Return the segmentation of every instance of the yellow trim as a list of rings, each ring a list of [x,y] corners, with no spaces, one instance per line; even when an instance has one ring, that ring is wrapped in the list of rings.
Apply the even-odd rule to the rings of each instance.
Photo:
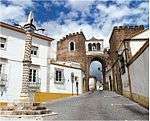
[[[143,106],[147,108],[149,108],[149,97],[148,97],[134,93],[132,93],[133,100]]]
[[[0,100],[0,108],[6,107],[7,106],[7,102],[1,102]]]
[[[149,97],[148,97],[134,93],[132,93],[132,99],[129,91],[123,91],[123,95],[126,97],[127,97],[141,105],[146,108],[149,108]]]
[[[38,92],[36,93],[34,98],[35,102],[46,102],[54,100],[61,99],[72,96],[72,94],[68,93],[52,93],[42,92]],[[76,95],[75,93],[74,95]]]
[[[126,97],[131,98],[130,95],[131,97],[130,92],[131,91],[123,91],[123,95]]]

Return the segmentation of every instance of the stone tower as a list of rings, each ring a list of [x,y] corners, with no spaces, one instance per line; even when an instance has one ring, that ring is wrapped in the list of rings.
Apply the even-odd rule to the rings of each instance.
[[[57,44],[57,60],[60,61],[70,61],[80,63],[82,69],[86,74],[85,70],[86,72],[86,55],[85,42],[86,40],[84,35],[83,32],[79,32],[75,33],[71,34],[71,32],[68,36],[67,34],[66,37],[62,37],[64,38],[60,40]]]

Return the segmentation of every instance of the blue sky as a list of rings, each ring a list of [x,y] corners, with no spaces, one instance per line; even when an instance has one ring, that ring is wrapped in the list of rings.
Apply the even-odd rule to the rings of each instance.
[[[0,21],[4,21],[4,22],[12,24],[14,22],[16,22],[20,24],[24,24],[30,11],[31,10],[32,10],[35,18],[35,22],[37,26],[41,27],[46,29],[45,34],[57,40],[61,39],[65,35],[70,33],[75,32],[82,30],[84,33],[86,38],[89,39],[93,36],[104,39],[104,45],[106,48],[109,44],[108,41],[111,33],[114,26],[129,25],[139,25],[143,24],[146,27],[148,27],[148,19],[149,15],[148,10],[148,4],[149,6],[148,0],[92,0],[1,0],[0,13],[1,13],[0,17]]]

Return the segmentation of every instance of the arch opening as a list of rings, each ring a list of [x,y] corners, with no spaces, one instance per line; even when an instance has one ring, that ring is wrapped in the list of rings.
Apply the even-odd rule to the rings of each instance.
[[[95,77],[93,78],[97,79],[95,80],[100,82],[103,83],[103,74],[102,63],[98,61],[92,61],[90,65],[89,74],[90,77]]]
[[[99,43],[97,43],[97,51],[100,51],[101,49],[101,44]]]
[[[88,51],[92,51],[92,44],[90,42],[88,45]]]

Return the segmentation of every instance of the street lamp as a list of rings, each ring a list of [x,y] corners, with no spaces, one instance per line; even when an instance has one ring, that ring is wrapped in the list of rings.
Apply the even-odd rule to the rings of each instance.
[[[38,30],[44,31],[44,29],[37,29],[33,23],[34,20],[32,12],[31,11],[28,17],[27,23],[26,24],[22,26],[20,25],[15,23],[14,25],[16,26],[20,26],[24,31],[25,29],[26,34],[25,49],[23,61],[23,74],[22,83],[21,94],[20,96],[21,100],[25,101],[29,101],[30,99],[29,92],[29,88],[28,90],[29,86],[28,84],[29,80],[30,68],[32,62],[31,59],[31,54],[32,40],[32,36],[34,33],[34,31],[40,31]]]

